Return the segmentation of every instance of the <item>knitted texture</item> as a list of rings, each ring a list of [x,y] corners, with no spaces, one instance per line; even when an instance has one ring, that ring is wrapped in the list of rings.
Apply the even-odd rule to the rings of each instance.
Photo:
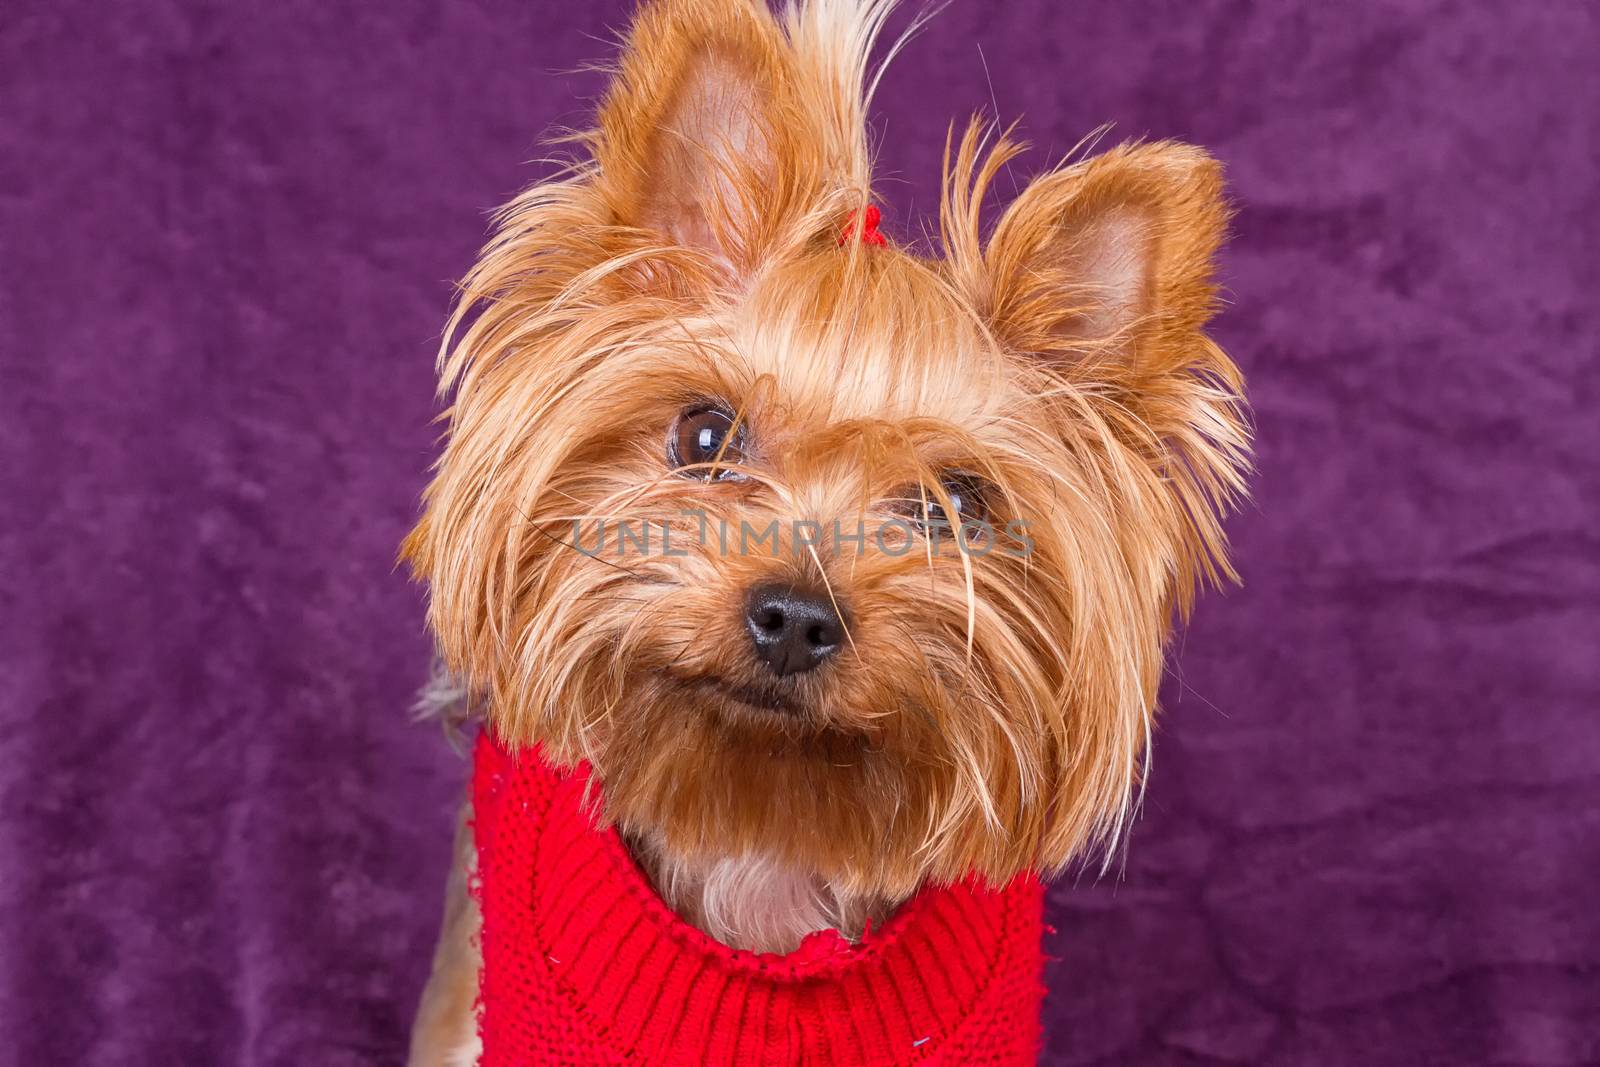
[[[666,907],[626,851],[615,829],[596,829],[592,816],[594,790],[583,771],[556,772],[533,751],[513,757],[482,736],[474,760],[475,835],[479,854],[478,898],[483,912],[481,1005],[482,1067],[599,1067],[605,1065],[724,1067],[941,1065],[945,1067],[1014,1067],[1035,1062],[1039,1040],[1042,888],[1031,875],[995,891],[972,883],[926,888],[856,945],[831,930],[813,934],[792,954],[758,954],[730,949],[685,923]]]

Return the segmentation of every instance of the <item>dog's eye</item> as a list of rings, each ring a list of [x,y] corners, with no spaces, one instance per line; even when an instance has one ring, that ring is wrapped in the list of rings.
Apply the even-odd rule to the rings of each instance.
[[[941,476],[940,486],[951,504],[948,510],[935,491],[912,486],[902,491],[892,503],[892,509],[909,520],[925,535],[932,530],[947,531],[988,521],[987,483],[977,475],[962,471],[950,471]]]
[[[988,513],[986,502],[985,483],[978,476],[963,472],[949,472],[941,480],[941,487],[948,497],[950,505],[949,510],[933,494],[929,494],[927,502],[927,522],[953,529],[965,525],[985,521]]]
[[[730,477],[733,472],[727,469],[745,460],[746,431],[742,421],[721,404],[702,403],[687,408],[676,420],[668,440],[668,462],[685,476],[705,479]]]

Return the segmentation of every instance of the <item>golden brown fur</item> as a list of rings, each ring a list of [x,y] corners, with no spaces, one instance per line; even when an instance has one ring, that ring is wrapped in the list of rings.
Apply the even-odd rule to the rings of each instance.
[[[404,555],[431,590],[430,621],[448,666],[481,698],[493,730],[565,763],[588,760],[604,784],[605,814],[649,854],[653,873],[749,856],[811,878],[848,899],[894,903],[926,881],[1054,869],[1119,835],[1133,806],[1168,635],[1202,580],[1230,575],[1219,517],[1242,488],[1248,441],[1238,371],[1202,330],[1213,311],[1212,259],[1226,224],[1218,166],[1199,149],[1172,143],[1129,145],[1034,178],[984,241],[978,215],[992,177],[1021,147],[974,121],[949,147],[937,255],[837,238],[873,193],[864,122],[868,48],[888,5],[874,0],[816,0],[776,17],[754,0],[661,0],[639,15],[581,164],[515,199],[467,279],[445,343],[441,388],[451,397],[446,448]],[[822,586],[847,616],[849,644],[836,661],[792,681],[796,715],[773,715],[705,689],[704,680],[761,685],[743,634],[739,607],[752,584],[772,580]],[[981,475],[995,519],[1025,523],[1026,551],[888,553],[794,543],[791,521],[880,523],[911,492],[947,503],[941,471]],[[727,403],[753,442],[739,480],[684,479],[664,462],[664,441],[681,410],[705,397]],[[576,552],[572,522],[670,525],[684,556]],[[687,510],[784,531],[778,557],[700,544]]]

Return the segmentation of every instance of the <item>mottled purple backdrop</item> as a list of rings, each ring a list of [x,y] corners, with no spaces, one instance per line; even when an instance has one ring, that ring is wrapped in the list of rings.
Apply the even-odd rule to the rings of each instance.
[[[1574,1065],[1600,1063],[1600,732],[1597,715],[1597,511],[1597,8],[1591,1],[1290,3],[1243,0],[955,0],[890,69],[876,106],[888,232],[906,238],[929,219],[947,121],[980,108],[1023,118],[1044,162],[1108,120],[1119,137],[1187,137],[1226,160],[1240,212],[1223,268],[1231,300],[1215,331],[1248,374],[1260,430],[1254,504],[1231,522],[1245,587],[1204,600],[1170,677],[1145,811],[1121,875],[1054,889],[1048,1064]],[[406,710],[429,658],[419,591],[392,567],[434,451],[432,358],[451,289],[485,234],[486,213],[540,173],[541,136],[582,121],[600,82],[577,66],[605,55],[626,3],[393,1],[357,17],[334,4],[10,3],[0,15],[0,1007],[0,1062],[22,1066],[397,1063],[430,948],[462,763]]]

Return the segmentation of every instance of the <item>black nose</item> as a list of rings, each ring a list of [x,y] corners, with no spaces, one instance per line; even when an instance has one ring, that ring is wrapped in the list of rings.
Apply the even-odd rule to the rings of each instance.
[[[746,603],[747,628],[757,655],[775,674],[781,677],[813,669],[839,651],[844,635],[843,623],[829,598],[812,596],[781,585],[763,585],[751,590]]]

